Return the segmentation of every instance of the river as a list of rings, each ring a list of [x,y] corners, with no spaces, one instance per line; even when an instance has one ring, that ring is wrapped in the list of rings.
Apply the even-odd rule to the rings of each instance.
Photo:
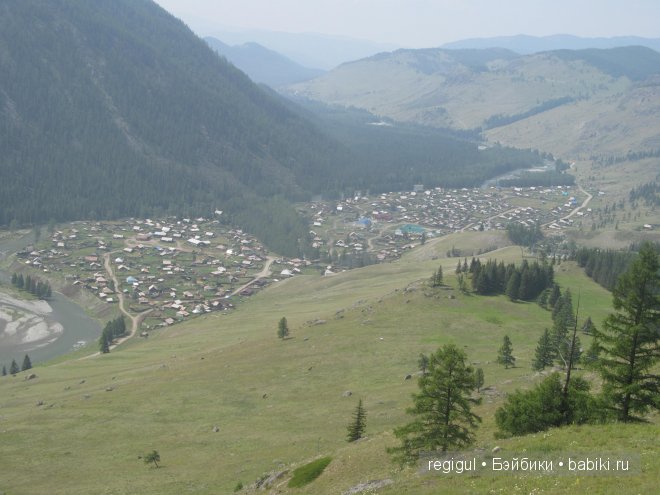
[[[21,366],[25,354],[29,355],[33,364],[54,358],[70,352],[79,341],[94,343],[102,332],[99,323],[84,312],[83,308],[60,293],[54,292],[52,298],[46,302],[17,300],[7,295],[0,296],[0,368],[3,364],[8,369],[13,358]],[[30,244],[34,238],[32,233],[19,238],[8,239],[0,241],[0,261]],[[0,268],[0,279],[5,284],[10,284],[11,274]]]
[[[488,188],[492,186],[497,186],[500,180],[514,179],[520,177],[522,173],[528,172],[533,173],[542,172],[546,172],[551,171],[555,169],[555,165],[553,161],[544,160],[544,164],[533,168],[523,168],[514,170],[486,181],[481,185],[482,189]]]

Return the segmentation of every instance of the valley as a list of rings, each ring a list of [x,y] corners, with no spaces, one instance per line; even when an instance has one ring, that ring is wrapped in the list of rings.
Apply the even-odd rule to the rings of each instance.
[[[658,325],[660,317],[660,38],[641,37],[641,7],[621,9],[616,29],[606,21],[607,4],[582,19],[583,5],[537,2],[517,6],[431,2],[413,8],[397,4],[324,8],[322,2],[243,4],[140,0],[0,2],[0,488],[0,494],[334,494],[637,494],[657,491],[660,447]],[[472,34],[503,33],[504,21],[525,30],[538,16],[546,30],[575,21],[587,28],[625,31],[624,18],[635,17],[635,32],[625,37],[499,36],[451,42],[442,39],[468,19]],[[393,44],[366,39],[382,30],[409,38]],[[331,36],[309,31],[334,18],[342,17]],[[259,21],[255,29],[233,34],[222,27]],[[430,27],[437,44],[412,41]],[[267,32],[267,27],[286,20],[287,32]],[[578,470],[575,460],[600,461]]]

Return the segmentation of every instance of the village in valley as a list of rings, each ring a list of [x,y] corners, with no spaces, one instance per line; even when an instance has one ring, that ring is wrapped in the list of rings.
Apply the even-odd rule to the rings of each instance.
[[[247,233],[224,223],[221,210],[207,218],[128,219],[123,221],[81,221],[55,226],[42,234],[36,244],[17,254],[17,263],[44,273],[48,278],[57,280],[63,292],[81,290],[94,295],[99,301],[110,305],[123,302],[123,308],[132,315],[141,315],[141,335],[147,337],[148,331],[212,312],[227,313],[263,287],[302,274],[329,276],[340,271],[368,264],[395,261],[405,252],[434,238],[460,231],[504,230],[509,222],[518,222],[529,227],[539,224],[556,233],[591,214],[591,208],[576,209],[584,199],[578,189],[566,186],[520,188],[456,189],[426,189],[417,185],[414,191],[367,196],[360,193],[340,201],[318,201],[299,205],[297,210],[309,220],[312,257],[287,258],[271,254],[259,240]],[[482,254],[459,253],[468,256]]]

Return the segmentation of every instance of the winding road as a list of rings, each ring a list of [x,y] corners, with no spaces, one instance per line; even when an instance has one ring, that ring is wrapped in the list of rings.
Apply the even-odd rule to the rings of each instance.
[[[257,273],[253,279],[249,282],[243,285],[232,292],[229,296],[233,296],[239,293],[243,290],[247,288],[256,282],[260,279],[267,277],[271,274],[270,268],[275,259],[274,257],[268,255],[266,263],[261,271],[262,272]]]

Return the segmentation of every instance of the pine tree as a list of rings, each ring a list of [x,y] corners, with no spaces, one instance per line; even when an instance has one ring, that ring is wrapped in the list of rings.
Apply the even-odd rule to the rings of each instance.
[[[23,361],[21,371],[25,371],[31,369],[32,367],[31,361],[28,355],[26,354]]]
[[[475,371],[475,387],[477,390],[477,392],[480,392],[481,386],[482,388],[485,382],[484,372],[482,368],[477,368]]]
[[[12,360],[9,371],[10,374],[13,375],[17,374],[20,371],[18,366],[15,360],[13,358]]]
[[[546,328],[537,345],[535,352],[535,356],[532,364],[532,368],[537,371],[543,370],[547,367],[552,366],[553,360],[552,340],[548,329]]]
[[[462,266],[460,261],[459,259],[457,266],[455,270],[455,273],[458,274],[462,272]]]
[[[449,343],[430,356],[429,373],[419,378],[418,384],[420,389],[419,393],[413,395],[414,405],[406,411],[416,418],[407,425],[395,429],[394,433],[401,441],[401,445],[388,450],[401,464],[413,464],[421,451],[447,450],[454,447],[460,448],[470,445],[474,439],[473,431],[481,419],[470,410],[472,406],[480,403],[480,399],[471,398],[472,393],[475,388],[475,374],[473,369],[466,364],[467,358],[464,352]]]
[[[548,298],[548,307],[550,308],[554,308],[561,295],[560,289],[558,285],[554,284]]]
[[[348,434],[347,438],[348,442],[353,442],[363,437],[366,426],[366,412],[363,406],[362,399],[360,399],[358,404],[353,414],[353,419],[351,423],[348,427]]]
[[[427,371],[429,363],[429,357],[422,353],[420,353],[418,360],[418,366],[423,375],[425,375]]]
[[[511,301],[516,301],[518,298],[520,283],[520,275],[517,270],[512,273],[510,277],[506,287],[506,294]]]
[[[508,335],[505,335],[503,339],[503,343],[498,352],[497,363],[505,365],[505,369],[508,369],[509,366],[515,366],[515,358],[512,354],[512,343]]]
[[[660,267],[658,252],[648,241],[642,245],[636,258],[628,270],[622,274],[613,292],[613,305],[616,312],[606,318],[602,330],[594,329],[593,333],[602,351],[599,369],[604,382],[603,387],[604,396],[621,421],[628,422],[644,414],[650,409],[659,409],[660,380],[652,370],[657,366],[659,358],[658,349],[660,317]]]
[[[434,283],[435,286],[441,286],[443,282],[443,273],[442,268],[443,267],[439,266],[435,274],[435,278]]]
[[[278,325],[278,330],[277,334],[280,339],[282,339],[286,338],[289,334],[289,330],[287,321],[285,317],[282,317],[279,322]]]
[[[582,326],[582,332],[588,335],[591,335],[593,331],[594,325],[592,321],[590,316],[589,316]]]
[[[3,365],[2,370],[2,376],[6,376],[7,374],[6,366]]]
[[[109,347],[112,340],[109,329],[107,325],[103,330],[101,335],[99,339],[99,349],[101,353],[109,353],[110,349]]]

